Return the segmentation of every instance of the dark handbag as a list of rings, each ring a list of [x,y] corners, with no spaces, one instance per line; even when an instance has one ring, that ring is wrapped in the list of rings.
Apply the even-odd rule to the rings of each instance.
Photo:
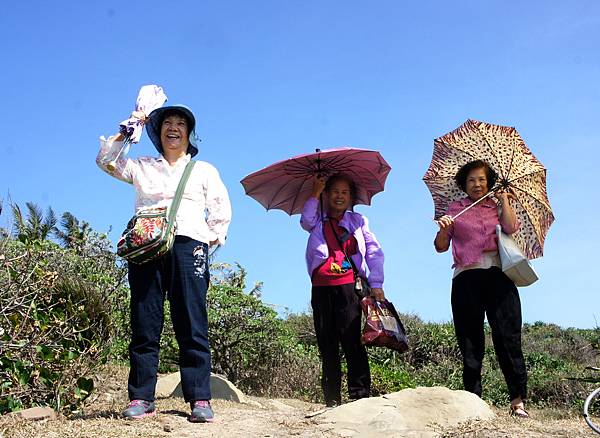
[[[353,271],[354,277],[354,288],[355,292],[361,299],[371,295],[371,288],[366,278],[360,276],[359,272],[354,263],[352,259],[348,255],[344,249],[343,244],[351,237],[351,233],[346,233],[341,237],[337,234],[333,224],[329,221],[332,231],[343,253],[346,260],[351,266]]]
[[[371,292],[371,288],[369,284],[368,285],[368,280],[363,277],[356,275],[356,270],[355,272],[355,280],[354,289],[356,293],[361,299],[370,296]]]
[[[175,239],[176,231],[176,214],[187,182],[196,161],[190,160],[186,167],[180,180],[168,214],[166,207],[144,209],[139,211],[132,217],[117,244],[117,254],[130,262],[142,264],[160,257],[171,249]]]

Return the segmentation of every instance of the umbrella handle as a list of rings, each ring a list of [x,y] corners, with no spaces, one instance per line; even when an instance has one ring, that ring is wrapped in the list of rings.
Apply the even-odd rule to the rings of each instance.
[[[127,146],[131,144],[131,141],[129,136],[124,139],[123,144],[117,155],[116,155],[114,159],[109,162],[106,166],[108,171],[112,173],[116,170],[116,165],[118,160]]]
[[[501,185],[497,185],[484,196],[467,207],[452,217],[452,220],[454,220],[467,211],[471,208],[478,204],[495,193],[498,190],[502,188],[502,186]]]
[[[320,177],[321,175],[321,164],[320,155],[321,149],[317,148],[316,150],[315,148],[315,152],[319,154],[316,159],[317,167],[317,176]],[[319,195],[320,212],[322,224],[324,222],[325,218],[324,212],[323,209],[323,198],[322,191]]]

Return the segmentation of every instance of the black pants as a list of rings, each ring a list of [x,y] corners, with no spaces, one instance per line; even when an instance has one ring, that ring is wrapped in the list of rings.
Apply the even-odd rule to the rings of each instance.
[[[208,339],[208,327],[206,303],[206,295],[209,277],[207,257],[208,248],[206,244],[184,236],[177,236],[171,251],[159,259],[140,265],[129,263],[129,282],[131,290],[131,319],[132,339],[129,347],[130,359],[130,369],[128,387],[130,400],[139,399],[151,401],[155,400],[155,390],[159,357],[159,344],[164,318],[164,301],[166,294],[170,301],[171,317],[175,334],[179,347],[179,361],[183,394],[186,401],[207,400],[211,399],[210,384],[211,360]]]
[[[511,400],[520,397],[525,399],[527,395],[527,373],[521,346],[521,329],[522,321],[520,300],[517,289],[512,281],[497,267],[486,269],[474,269],[461,272],[452,281],[452,307],[455,330],[463,360],[463,381],[465,390],[482,396],[481,371],[485,348],[484,327],[484,317],[486,314],[491,330],[494,347],[499,364],[505,378]]]
[[[340,342],[346,359],[348,373],[347,377],[349,397],[353,399],[368,397],[370,393],[370,373],[367,353],[365,348],[361,343],[361,311],[359,299],[354,290],[353,283],[339,286],[313,287],[311,302],[317,341],[322,361],[322,377],[321,382],[326,404],[341,403],[341,375]]]

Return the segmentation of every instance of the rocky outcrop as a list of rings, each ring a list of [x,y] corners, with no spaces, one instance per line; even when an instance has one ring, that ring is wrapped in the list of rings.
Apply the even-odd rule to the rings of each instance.
[[[439,435],[436,431],[475,419],[491,420],[495,415],[487,404],[474,394],[464,391],[453,390],[443,387],[419,387],[415,389],[408,389],[378,397],[362,399],[331,409],[313,417],[323,431],[333,432],[345,437],[434,437]]]

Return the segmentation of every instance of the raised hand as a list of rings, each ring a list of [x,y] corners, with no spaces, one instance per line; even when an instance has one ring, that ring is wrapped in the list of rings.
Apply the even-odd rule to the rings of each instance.
[[[448,231],[451,226],[453,225],[454,221],[454,219],[449,215],[445,215],[441,217],[435,222],[438,224],[440,231]]]
[[[313,179],[313,185],[312,196],[316,198],[319,198],[325,187],[327,178],[324,176],[315,175]]]

